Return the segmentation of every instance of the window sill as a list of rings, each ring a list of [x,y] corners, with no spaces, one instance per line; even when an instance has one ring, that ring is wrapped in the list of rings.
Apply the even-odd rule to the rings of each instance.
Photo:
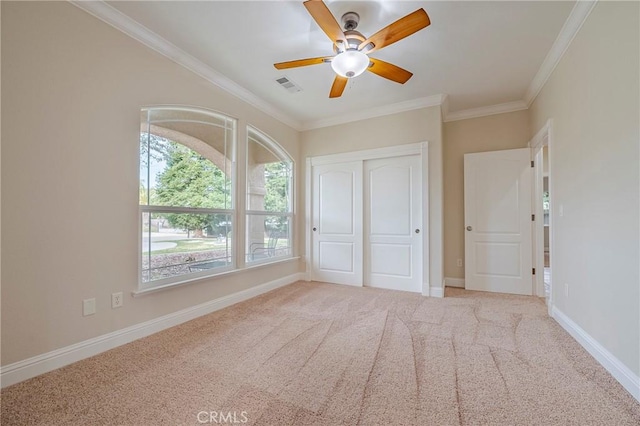
[[[187,279],[173,283],[165,284],[160,286],[137,290],[132,292],[132,297],[139,297],[158,292],[208,280],[235,275],[241,273],[263,268],[279,264],[295,262],[300,260],[300,255],[288,258],[280,259],[269,262],[262,262],[258,264],[253,264],[244,268],[221,272],[201,277]]]

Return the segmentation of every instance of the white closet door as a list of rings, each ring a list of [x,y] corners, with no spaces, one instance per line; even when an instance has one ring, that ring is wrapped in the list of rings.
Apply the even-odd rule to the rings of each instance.
[[[312,280],[362,286],[363,277],[362,192],[362,161],[313,166],[313,230],[312,234],[313,244],[313,261]]]
[[[370,160],[366,161],[364,166],[365,246],[365,285],[375,287],[415,292],[422,292],[422,197],[420,155]]]

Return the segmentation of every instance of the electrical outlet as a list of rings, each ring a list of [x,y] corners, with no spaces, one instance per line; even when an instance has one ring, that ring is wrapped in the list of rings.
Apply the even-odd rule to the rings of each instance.
[[[92,299],[87,299],[83,300],[83,316],[87,316],[92,315],[96,313],[96,302],[95,298],[90,298]]]
[[[457,265],[458,267],[462,267],[463,266],[463,262],[462,259],[458,258],[460,259],[457,259]]]
[[[569,284],[567,283],[564,284],[565,297],[568,298],[569,296]]]
[[[123,306],[123,294],[122,292],[112,293],[112,308],[118,308]]]

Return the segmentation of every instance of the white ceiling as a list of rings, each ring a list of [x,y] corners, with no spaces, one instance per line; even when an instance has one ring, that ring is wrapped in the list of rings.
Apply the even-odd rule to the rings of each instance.
[[[338,21],[346,11],[356,11],[361,18],[358,30],[367,36],[422,6],[429,14],[432,25],[371,55],[415,73],[406,84],[400,85],[370,73],[351,79],[341,99],[329,99],[328,95],[334,76],[330,63],[278,71],[272,63],[332,54],[332,44],[306,11],[301,1],[217,1],[201,2],[179,1],[112,1],[110,5],[180,49],[239,85],[282,114],[299,123],[316,123],[351,114],[383,109],[388,105],[413,102],[440,94],[448,95],[448,111],[453,112],[522,101],[573,8],[574,1],[471,1],[346,1],[334,0],[325,2]],[[301,87],[302,92],[290,93],[274,81],[284,75]]]

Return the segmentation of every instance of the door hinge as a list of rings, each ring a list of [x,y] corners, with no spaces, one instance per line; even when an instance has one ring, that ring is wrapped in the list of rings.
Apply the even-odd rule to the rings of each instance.
[[[534,221],[535,221],[535,214],[532,214],[531,216],[531,220]]]
[[[532,268],[532,275],[535,275],[536,273],[536,272],[535,268]]]
[[[531,168],[534,168],[534,162],[532,159],[531,164]]]

